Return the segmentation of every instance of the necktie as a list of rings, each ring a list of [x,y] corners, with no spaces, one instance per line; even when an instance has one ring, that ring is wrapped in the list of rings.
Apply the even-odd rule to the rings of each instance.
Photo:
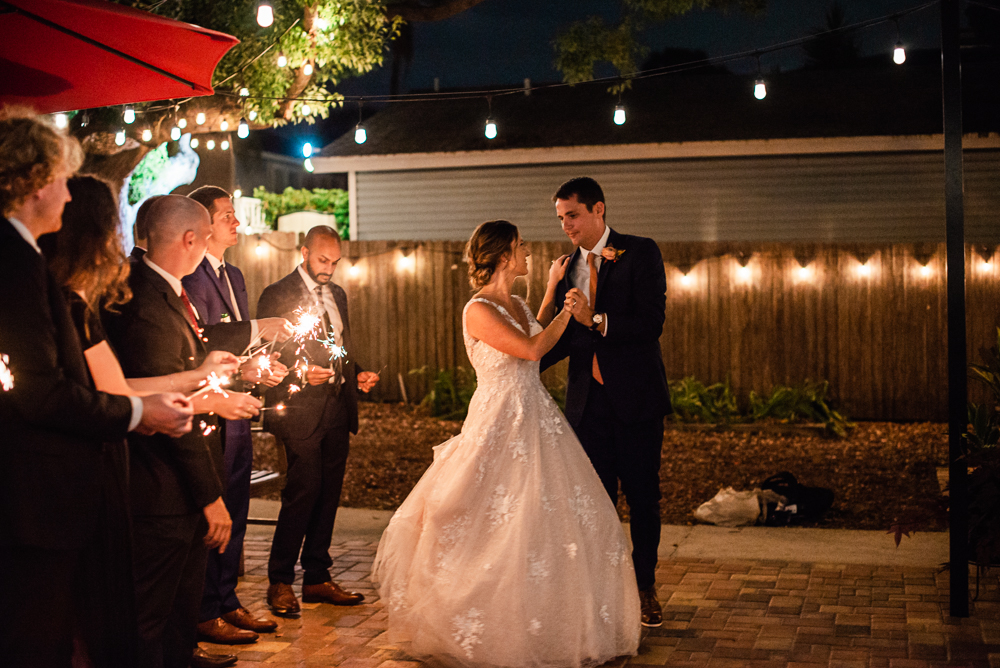
[[[241,315],[235,302],[235,294],[230,283],[225,263],[222,263],[219,268],[219,278],[224,290],[224,294],[227,294],[232,302],[232,308],[234,312],[231,315],[233,320],[237,321],[241,320]]]
[[[322,315],[324,335],[324,339],[332,340],[336,340],[336,334],[333,330],[329,313],[327,310],[322,285],[315,287],[315,292]],[[331,390],[339,390],[342,380],[342,358],[338,357],[333,357],[330,361],[330,368],[334,375],[330,378]]]
[[[185,308],[188,316],[189,322],[193,329],[200,338],[202,331],[198,324],[196,316],[186,292],[183,288],[180,296]]]
[[[596,265],[597,256],[593,253],[588,253],[587,258],[590,270],[589,289],[589,295],[591,308],[596,310],[596,295],[598,279],[598,273]],[[597,357],[595,352],[592,362],[592,377],[599,383],[603,385],[603,379],[599,367]]]

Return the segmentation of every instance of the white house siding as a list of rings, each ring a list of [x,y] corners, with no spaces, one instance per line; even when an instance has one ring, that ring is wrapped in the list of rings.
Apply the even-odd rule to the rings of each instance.
[[[599,180],[606,193],[609,223],[619,231],[651,237],[659,241],[742,241],[913,242],[944,240],[943,157],[936,152],[882,153],[735,157],[461,168],[357,173],[357,238],[361,240],[465,240],[479,222],[501,218],[517,223],[526,239],[534,241],[564,241],[550,197],[561,182],[584,174]],[[968,243],[1000,244],[1000,150],[965,151],[966,233]]]

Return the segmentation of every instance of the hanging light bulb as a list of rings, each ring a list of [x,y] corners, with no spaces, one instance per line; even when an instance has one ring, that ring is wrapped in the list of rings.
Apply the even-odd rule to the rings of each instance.
[[[897,42],[893,52],[893,60],[895,64],[900,65],[904,63],[906,59],[906,55],[904,47],[901,42]]]
[[[306,171],[311,173],[314,172],[314,166],[310,158],[306,158],[303,164]]]
[[[206,116],[204,112],[198,112],[196,116],[196,121],[197,125],[202,125],[204,124],[206,120]]]
[[[277,60],[277,65],[279,68],[283,68],[287,66],[287,57],[282,53],[280,51]]]
[[[222,151],[226,151],[228,150],[230,146],[230,142],[227,140],[223,140],[220,145],[220,147]]]
[[[237,132],[238,138],[244,139],[248,137],[249,133],[249,126],[245,118],[241,118],[238,127]]]
[[[313,148],[310,142],[303,143],[302,152],[304,157],[309,158],[313,152]]]
[[[233,196],[236,200],[242,197],[242,192],[241,188],[237,186],[237,187],[233,192]]]
[[[767,92],[765,83],[762,77],[758,77],[755,82],[754,89],[754,97],[759,100],[763,100],[766,96]]]
[[[192,149],[196,149],[199,145],[199,139],[195,137],[191,139],[190,144],[190,145]]]
[[[484,133],[486,138],[491,139],[496,138],[497,134],[497,127],[494,121],[490,118],[488,118],[485,125],[485,129]]]
[[[181,134],[181,130],[178,126],[174,126],[170,132],[170,136],[171,140],[176,141],[180,140]]]
[[[301,108],[301,113],[306,116],[311,115],[311,108],[309,104],[305,103],[304,103]]]
[[[303,74],[306,76],[311,76],[313,72],[313,66],[311,62],[306,62],[303,66]]]
[[[206,148],[209,150],[214,150],[215,146],[216,145],[214,140],[210,139],[206,142]]]
[[[132,124],[135,120],[135,113],[134,109],[132,105],[127,105],[123,112],[123,121],[127,124]]]
[[[119,128],[116,133],[115,137],[115,141],[116,145],[120,146],[124,145],[126,138],[126,133],[124,128]]]
[[[147,128],[142,131],[142,140],[146,142],[147,142],[151,141],[152,137],[152,133],[150,129]]]
[[[273,9],[270,3],[266,0],[262,0],[258,4],[256,19],[258,24],[262,27],[266,28],[272,25],[274,20]]]
[[[319,17],[314,20],[314,26],[319,30],[326,30],[329,26],[329,22],[323,18]]]
[[[354,139],[357,144],[361,144],[365,143],[367,139],[367,135],[366,130],[363,125],[359,123],[355,128],[355,132]]]
[[[619,104],[615,108],[613,120],[616,125],[623,125],[626,121],[626,114],[625,109],[623,105]]]
[[[181,129],[182,129],[186,128],[187,124],[187,122],[185,118],[180,118],[177,122],[177,127]]]
[[[53,115],[54,122],[57,128],[61,129],[65,129],[68,125],[68,116],[64,113],[58,113]]]
[[[248,115],[249,119],[251,122],[256,120],[259,113],[255,110],[251,110]]]
[[[84,112],[81,117],[80,126],[81,128],[86,127],[88,126],[90,119],[88,112]]]
[[[925,277],[929,277],[932,273],[932,269],[927,265],[923,265],[920,269],[921,276]]]
[[[250,93],[248,88],[244,86],[240,88],[239,92],[239,96],[242,97],[248,97]]]
[[[223,119],[220,124],[220,129],[221,131],[225,131],[228,129],[229,125],[227,120]]]

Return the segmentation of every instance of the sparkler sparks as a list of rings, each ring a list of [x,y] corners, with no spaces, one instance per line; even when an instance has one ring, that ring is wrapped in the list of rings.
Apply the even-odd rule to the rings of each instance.
[[[200,423],[199,428],[202,430],[203,436],[207,436],[213,431],[217,428],[216,425],[208,425],[203,419]]]
[[[228,394],[222,387],[230,383],[230,378],[227,376],[219,376],[213,371],[202,383],[201,389],[188,397],[189,400],[210,392],[216,392],[221,393],[224,397],[228,398]]]
[[[9,358],[6,354],[0,354],[0,387],[4,391],[10,391],[14,386],[14,376],[8,366]]]
[[[301,387],[295,384],[290,384],[288,387],[288,391],[289,395],[294,394],[300,391],[301,391]]]

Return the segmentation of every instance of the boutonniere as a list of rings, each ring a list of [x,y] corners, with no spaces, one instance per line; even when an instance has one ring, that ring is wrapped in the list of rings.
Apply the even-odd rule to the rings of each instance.
[[[608,260],[615,263],[626,250],[619,250],[610,245],[608,245],[603,248],[601,252],[601,256],[604,260]]]
[[[222,313],[221,316],[221,322],[226,323],[230,323],[231,321],[231,316],[227,313]]]

